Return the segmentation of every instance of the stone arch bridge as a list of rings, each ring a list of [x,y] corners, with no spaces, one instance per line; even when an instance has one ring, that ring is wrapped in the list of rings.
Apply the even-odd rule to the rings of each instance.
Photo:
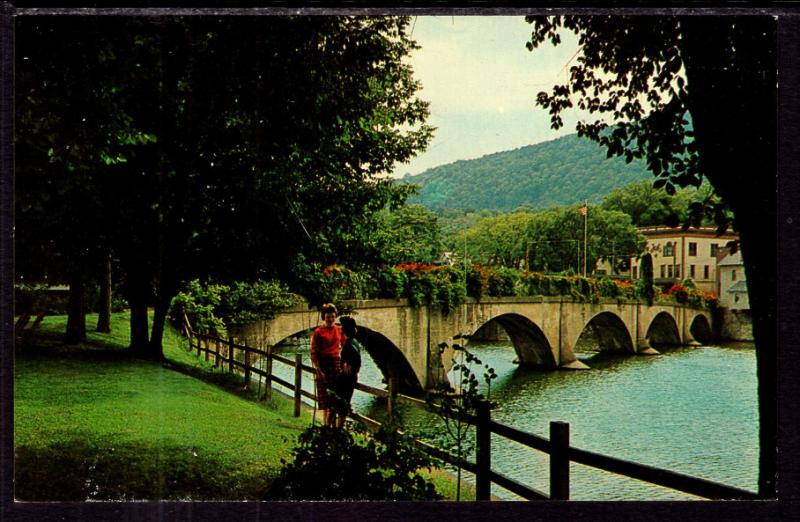
[[[465,345],[465,338],[487,338],[503,332],[514,346],[518,363],[552,369],[584,369],[589,368],[576,358],[576,346],[581,338],[589,333],[594,336],[601,350],[635,354],[658,354],[654,348],[665,345],[684,345],[710,340],[712,333],[712,317],[710,311],[677,304],[659,303],[650,306],[640,301],[603,300],[598,303],[587,303],[563,297],[493,297],[467,301],[447,314],[429,306],[411,307],[407,299],[350,301],[346,303],[359,326],[358,338],[385,377],[398,377],[402,393],[415,394],[447,381],[447,370],[453,365],[453,344]],[[318,310],[299,305],[285,310],[271,320],[258,322],[240,331],[237,336],[260,346],[274,346],[292,338],[307,336],[320,322]]]

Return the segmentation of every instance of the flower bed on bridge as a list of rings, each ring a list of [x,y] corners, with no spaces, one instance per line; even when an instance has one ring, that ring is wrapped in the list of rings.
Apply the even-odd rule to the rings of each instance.
[[[479,299],[489,296],[569,296],[579,301],[595,303],[604,298],[627,300],[644,297],[642,280],[634,281],[604,277],[598,278],[524,271],[503,267],[434,265],[408,263],[395,266],[373,267],[367,270],[354,270],[343,265],[330,265],[308,273],[300,291],[313,306],[329,301],[340,305],[347,300],[388,298],[392,299],[407,298],[412,306],[430,305],[448,313],[469,297]],[[197,330],[221,334],[229,327],[271,317],[276,311],[301,301],[300,295],[291,293],[287,287],[275,282],[262,282],[252,285],[237,283],[230,285],[202,284],[194,280],[174,301],[171,316],[175,324],[179,324],[184,312]],[[672,302],[711,309],[718,305],[717,295],[697,290],[691,281],[685,281],[664,292],[657,291],[654,299],[659,302]]]

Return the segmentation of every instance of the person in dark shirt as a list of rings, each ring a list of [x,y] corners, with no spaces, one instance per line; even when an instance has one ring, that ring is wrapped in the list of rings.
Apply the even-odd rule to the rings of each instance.
[[[347,416],[351,411],[351,401],[361,364],[361,345],[355,338],[357,331],[355,319],[348,316],[344,316],[339,319],[343,336],[343,340],[340,353],[340,371],[335,384],[337,417],[336,419],[337,427],[343,426]]]

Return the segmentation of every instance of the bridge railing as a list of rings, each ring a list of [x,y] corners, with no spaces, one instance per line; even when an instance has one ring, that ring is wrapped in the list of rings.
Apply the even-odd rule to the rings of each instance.
[[[419,446],[438,459],[473,473],[476,481],[476,500],[490,500],[492,483],[528,500],[568,500],[570,493],[570,463],[580,464],[707,499],[752,500],[759,498],[756,493],[692,476],[628,461],[573,447],[569,443],[569,423],[551,421],[549,438],[525,432],[492,420],[489,407],[486,403],[479,405],[475,415],[462,415],[460,419],[475,426],[476,432],[475,462],[464,459],[422,441],[416,441]],[[213,360],[216,368],[227,367],[229,372],[243,375],[245,387],[252,386],[251,377],[256,374],[265,380],[264,396],[271,397],[272,382],[286,388],[294,400],[294,416],[300,416],[303,396],[315,402],[316,395],[302,389],[303,373],[315,374],[314,368],[302,363],[302,355],[297,353],[293,359],[272,353],[271,349],[264,350],[194,331],[186,324],[184,330],[189,340],[189,349],[207,361]],[[491,469],[491,438],[493,434],[515,442],[525,447],[548,454],[550,458],[549,493],[542,492]],[[384,391],[358,382],[356,389],[374,396],[386,398],[387,415],[391,417],[398,401],[442,415],[444,411],[426,401],[397,393],[397,379],[389,379],[389,389]],[[274,361],[294,368],[294,380],[290,382],[275,375],[272,370]],[[351,417],[374,429],[380,427],[382,423],[353,411]],[[261,357],[266,361],[266,368],[250,364],[254,356]],[[242,361],[237,360],[236,351],[241,351]]]

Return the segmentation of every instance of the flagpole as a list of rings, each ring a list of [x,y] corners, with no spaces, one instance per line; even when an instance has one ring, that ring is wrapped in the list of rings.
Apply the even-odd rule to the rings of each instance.
[[[584,218],[584,248],[583,271],[583,276],[586,277],[587,275],[587,255],[588,233],[588,200],[585,200],[584,210],[583,214]]]

